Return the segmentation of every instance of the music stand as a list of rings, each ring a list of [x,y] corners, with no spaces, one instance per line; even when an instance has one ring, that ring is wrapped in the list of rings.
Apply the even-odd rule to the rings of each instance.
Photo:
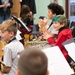
[[[63,46],[70,43],[75,42],[75,38],[70,38],[72,39],[69,39],[61,44],[63,45]]]
[[[46,48],[42,50],[46,55],[48,59],[48,70],[50,71],[50,75],[70,75],[74,74],[73,70],[72,70],[64,57],[59,47],[57,46],[52,47]],[[54,74],[55,73],[57,74]]]
[[[17,16],[13,16],[11,17],[24,27],[25,30],[27,30],[27,32],[31,32],[31,31],[25,24],[21,19],[16,17]]]
[[[65,45],[66,45],[74,42],[75,44],[75,38],[70,38],[72,39],[69,39],[66,41],[62,43],[63,46],[66,50]],[[71,60],[70,65],[73,69],[75,65],[75,62],[71,57],[70,55],[69,58]],[[74,70],[75,72],[75,69]]]

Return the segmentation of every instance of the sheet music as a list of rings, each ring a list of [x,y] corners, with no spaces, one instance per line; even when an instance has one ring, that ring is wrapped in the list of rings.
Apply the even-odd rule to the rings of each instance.
[[[18,29],[17,32],[16,36],[17,40],[21,40],[22,38],[20,35],[21,33]]]
[[[50,72],[50,75],[69,75],[74,74],[73,70],[72,70],[64,57],[60,50],[58,46],[54,46],[56,47],[52,47],[44,49],[43,48],[43,52],[47,55],[48,59],[48,68]]]
[[[73,60],[75,61],[75,43],[74,42],[69,44],[68,44],[64,46],[65,48],[68,52],[68,53]]]
[[[19,1],[22,2],[22,0]]]

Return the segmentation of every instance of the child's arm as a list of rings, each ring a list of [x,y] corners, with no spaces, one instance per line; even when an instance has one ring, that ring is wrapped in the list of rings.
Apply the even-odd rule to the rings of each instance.
[[[9,73],[9,72],[11,68],[6,66],[5,65],[1,60],[0,63],[0,69],[1,73]]]
[[[9,73],[11,69],[12,65],[12,53],[10,48],[6,46],[3,48],[4,54],[3,59],[4,67],[2,72],[5,73]]]
[[[10,69],[12,68],[5,66],[4,67],[4,71],[3,69],[2,73],[6,73],[5,74],[10,72]]]

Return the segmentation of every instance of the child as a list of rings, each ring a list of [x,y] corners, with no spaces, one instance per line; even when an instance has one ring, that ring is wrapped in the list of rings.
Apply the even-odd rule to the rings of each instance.
[[[24,50],[24,46],[20,43],[22,42],[20,42],[15,38],[17,31],[17,25],[14,21],[10,20],[6,20],[8,21],[5,21],[1,24],[0,29],[2,33],[1,36],[2,40],[6,42],[8,44],[3,48],[4,52],[4,56],[3,61],[5,65],[4,70],[3,68],[2,73],[4,73],[4,75],[15,75],[16,69],[17,69],[18,57],[17,58],[18,53]]]
[[[54,18],[55,20],[56,15],[63,15],[64,13],[64,9],[62,8],[63,7],[58,4],[54,3],[51,3],[47,6],[48,10],[48,19],[52,20],[51,24],[48,25],[47,23],[47,19],[45,18],[42,20],[40,20],[39,18],[38,23],[41,27],[40,28],[42,32],[46,32],[46,31],[50,34],[51,34],[52,37],[56,37],[56,36],[58,33],[59,32],[55,30],[52,24],[53,24]]]
[[[67,40],[71,38],[72,38],[72,33],[70,28],[67,28],[66,24],[67,26],[67,20],[65,16],[61,15],[57,15],[55,19],[54,20],[53,25],[55,29],[55,30],[59,31],[58,35],[56,40],[50,35],[46,33],[42,33],[45,34],[43,36],[45,37],[43,38],[47,40],[49,44],[52,44],[56,46],[60,46],[59,47],[61,50],[66,59],[68,60],[68,55],[65,49],[63,48],[62,43]]]
[[[28,26],[29,25],[34,25],[32,24],[31,23],[32,19],[33,21],[33,16],[31,10],[30,12],[30,8],[26,5],[22,5],[20,16],[22,21]]]
[[[29,48],[25,50],[21,53],[18,64],[18,70],[16,75],[48,75],[48,69],[47,71],[48,64],[48,60],[46,56],[40,49],[36,48]]]
[[[32,27],[33,23],[32,25],[33,18],[34,19],[31,11],[30,10],[29,6],[25,5],[22,5],[21,10],[20,16],[22,21],[24,22],[26,26],[32,30],[33,26]],[[22,33],[21,34],[21,38],[22,36],[23,40],[20,41],[24,44],[24,37],[25,34],[29,34],[23,27],[22,25],[20,28],[20,30]]]

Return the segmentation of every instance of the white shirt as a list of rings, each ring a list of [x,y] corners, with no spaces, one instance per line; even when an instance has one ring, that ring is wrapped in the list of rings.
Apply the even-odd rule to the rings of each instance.
[[[49,29],[48,29],[49,25],[46,25],[46,27],[50,33],[53,34],[58,34],[58,30],[57,32],[52,24]]]
[[[19,1],[22,2],[22,0]]]
[[[11,67],[11,69],[9,73],[3,75],[17,75],[15,73],[18,66],[17,67],[18,63],[18,59],[20,58],[17,57],[19,52],[23,51],[24,50],[24,46],[21,44],[22,43],[17,40],[14,40],[8,44],[3,48],[4,52],[4,60],[3,60],[5,65]]]

